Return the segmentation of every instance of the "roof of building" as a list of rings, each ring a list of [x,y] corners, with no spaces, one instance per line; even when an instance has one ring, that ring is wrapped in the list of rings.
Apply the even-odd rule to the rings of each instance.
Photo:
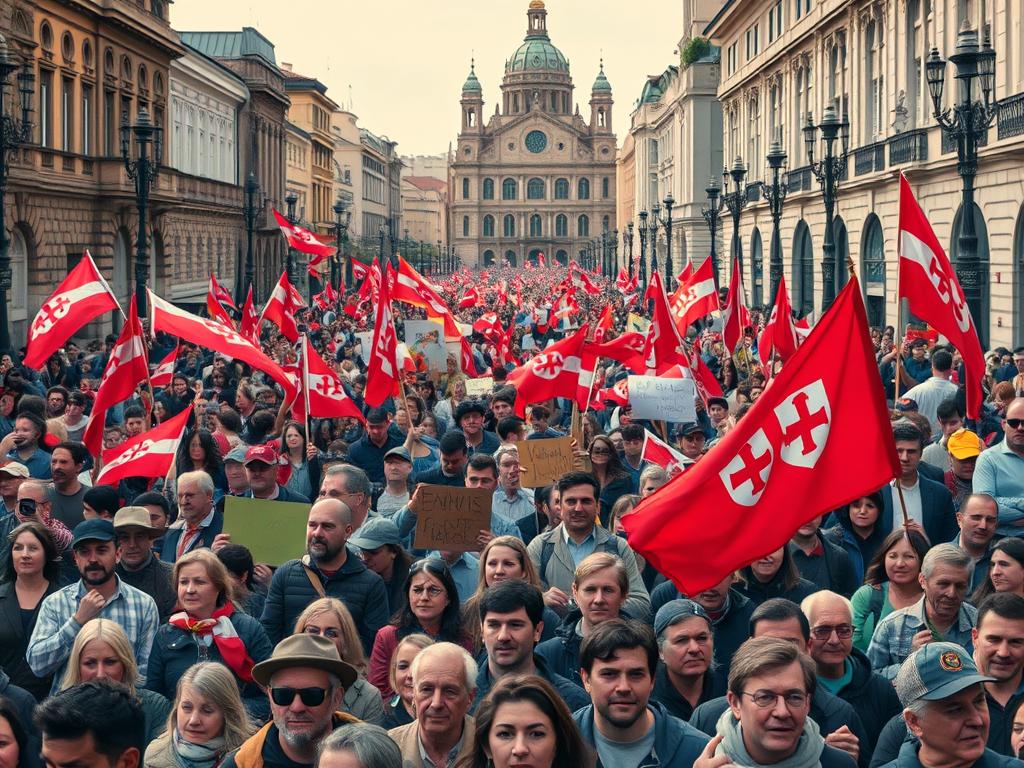
[[[412,185],[422,190],[432,190],[440,192],[444,192],[448,189],[445,181],[436,177],[422,176],[406,176],[403,180],[408,182]]]
[[[603,71],[603,58],[601,61],[599,73],[592,88],[592,92],[597,93],[602,92],[612,93],[612,88]]]
[[[321,94],[326,94],[327,86],[314,77],[305,75],[298,73],[291,69],[289,65],[282,64],[281,73],[284,79],[285,90],[297,91],[304,90],[315,90]]]
[[[471,60],[471,70],[462,88],[462,92],[482,92],[482,87],[475,73],[475,61]]]
[[[506,63],[506,72],[512,72],[536,70],[554,70],[569,73],[569,62],[559,49],[552,44],[546,34],[542,35],[529,35],[517,49]]]
[[[251,27],[244,27],[239,31],[209,31],[179,32],[182,42],[211,58],[237,59],[249,56],[259,56],[276,68],[274,45],[256,29]]]

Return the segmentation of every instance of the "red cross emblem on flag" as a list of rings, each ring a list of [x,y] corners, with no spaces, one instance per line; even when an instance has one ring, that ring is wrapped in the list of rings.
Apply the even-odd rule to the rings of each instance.
[[[154,441],[147,439],[141,442],[107,464],[107,468],[125,464],[133,461],[147,454],[154,445]]]
[[[32,329],[32,335],[35,335],[48,332],[55,324],[58,321],[67,315],[71,305],[71,301],[63,294],[52,298],[44,304],[33,324]]]
[[[204,318],[200,320],[204,326],[213,333],[224,338],[230,342],[236,344],[241,344],[246,343],[236,332],[220,323],[209,319]]]
[[[558,377],[561,373],[564,367],[564,358],[559,352],[545,352],[537,356],[534,367],[534,373],[539,377],[545,379],[552,380]]]
[[[325,397],[335,397],[342,394],[342,389],[339,382],[331,379],[331,377],[324,375],[320,375],[314,387],[315,390]]]

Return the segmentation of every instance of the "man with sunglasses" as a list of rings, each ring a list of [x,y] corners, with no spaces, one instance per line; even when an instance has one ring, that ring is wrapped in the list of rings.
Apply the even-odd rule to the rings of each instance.
[[[253,679],[267,690],[272,719],[245,742],[221,764],[222,768],[313,768],[319,745],[335,728],[358,721],[354,716],[339,711],[346,689],[355,683],[358,677],[357,670],[342,660],[334,643],[326,637],[302,633],[285,638],[276,646],[270,658],[254,666],[252,672]]]
[[[973,477],[973,491],[994,497],[999,506],[999,526],[997,531],[1000,536],[1019,536],[1024,534],[1024,397],[1016,397],[1007,407],[1003,427],[1005,436],[1003,441],[982,452],[977,460]]]
[[[867,656],[853,645],[852,608],[848,599],[831,591],[823,590],[804,598],[801,607],[810,625],[809,654],[815,662],[819,686],[849,703],[857,712],[867,732],[869,743],[861,746],[862,750],[872,751],[887,720],[901,711],[901,705],[891,683],[873,671]]]

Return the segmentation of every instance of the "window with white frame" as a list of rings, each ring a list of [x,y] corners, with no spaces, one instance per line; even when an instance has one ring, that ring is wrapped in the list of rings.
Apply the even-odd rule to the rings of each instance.
[[[926,120],[927,106],[923,97],[927,95],[927,90],[922,85],[923,70],[922,57],[926,46],[925,42],[924,3],[920,0],[907,0],[905,21],[906,25],[906,71],[905,76],[906,84],[904,100],[906,111],[907,128],[912,129]]]
[[[732,43],[727,50],[727,75],[730,75],[734,74],[737,68],[737,43]]]
[[[768,19],[768,41],[769,43],[781,36],[783,28],[783,4],[782,0],[777,0],[772,7],[769,8]]]
[[[746,162],[748,169],[754,169],[763,157],[761,151],[761,120],[758,97],[754,96],[747,103],[748,146]]]
[[[865,83],[867,84],[865,125],[866,129],[865,141],[870,143],[875,141],[883,135],[885,120],[884,97],[884,29],[879,21],[872,19],[865,27],[864,38],[866,57]]]
[[[755,23],[752,27],[748,28],[745,34],[745,44],[746,48],[745,53],[747,61],[753,60],[759,53],[759,25]]]

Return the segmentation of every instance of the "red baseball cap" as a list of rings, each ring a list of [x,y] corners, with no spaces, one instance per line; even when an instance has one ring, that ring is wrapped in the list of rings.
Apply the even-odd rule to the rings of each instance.
[[[261,462],[270,465],[276,465],[278,462],[278,452],[274,445],[270,444],[263,444],[249,447],[246,453],[243,465],[248,465],[254,462]]]

